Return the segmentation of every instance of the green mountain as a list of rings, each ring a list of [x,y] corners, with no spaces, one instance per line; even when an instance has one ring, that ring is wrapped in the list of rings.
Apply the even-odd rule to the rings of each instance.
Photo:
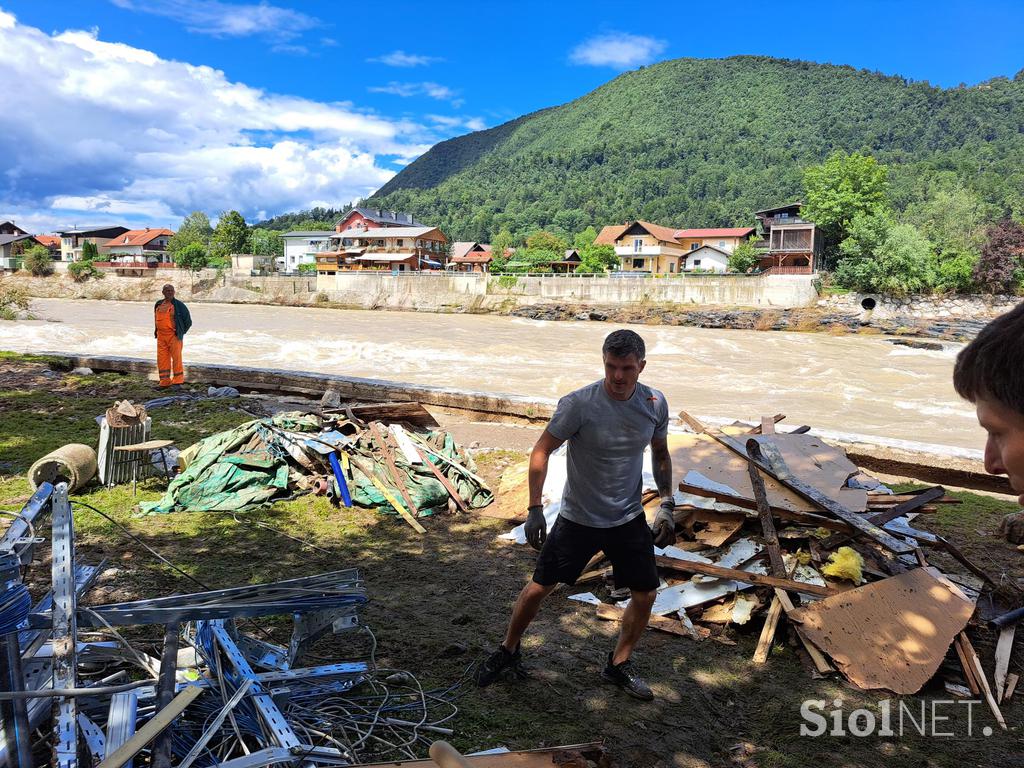
[[[966,187],[1001,213],[1024,213],[1024,69],[1012,80],[1000,77],[977,86],[946,89],[855,68],[743,55],[722,60],[676,59],[623,74],[574,102],[526,115],[506,124],[439,143],[397,175],[365,203],[377,207],[414,212],[418,219],[440,225],[452,239],[488,241],[505,226],[519,237],[541,227],[570,234],[585,228],[640,218],[671,225],[693,227],[753,224],[752,211],[801,198],[802,169],[837,151],[868,151],[889,167],[893,201],[898,211],[923,198],[934,179]]]

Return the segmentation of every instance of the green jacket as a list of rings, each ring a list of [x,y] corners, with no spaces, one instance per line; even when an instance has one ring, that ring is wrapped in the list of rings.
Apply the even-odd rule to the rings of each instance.
[[[189,311],[184,303],[175,298],[172,301],[174,307],[175,325],[175,334],[179,340],[183,340],[184,336],[192,326],[192,320]],[[154,310],[157,308],[164,299],[160,299],[155,303]],[[156,335],[155,329],[153,334]]]

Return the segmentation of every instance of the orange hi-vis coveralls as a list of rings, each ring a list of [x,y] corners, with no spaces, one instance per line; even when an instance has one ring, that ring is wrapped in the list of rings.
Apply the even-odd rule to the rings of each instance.
[[[184,376],[182,354],[183,340],[177,337],[175,318],[175,310],[173,302],[164,300],[155,305],[155,321],[157,345],[157,359],[159,382],[159,387],[166,387],[176,384],[184,384]]]

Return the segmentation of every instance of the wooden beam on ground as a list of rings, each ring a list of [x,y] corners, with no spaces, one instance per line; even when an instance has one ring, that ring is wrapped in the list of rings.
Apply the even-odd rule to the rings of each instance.
[[[994,677],[996,700],[1000,702],[1004,699],[1006,679],[1013,644],[1016,624],[1001,629],[995,652],[995,668]]]
[[[776,632],[780,618],[783,612],[782,603],[776,595],[772,601],[754,654],[751,662],[757,665],[763,665],[767,660]]]
[[[753,573],[706,563],[685,560],[663,556],[655,556],[657,567],[675,572],[684,573],[695,573],[752,584],[757,586],[776,587],[786,590],[822,597],[826,597],[839,593],[834,589],[813,584],[807,584],[785,578]]]
[[[764,482],[755,462],[756,458],[752,453],[747,462],[748,471],[762,529],[766,549],[768,553],[771,574],[776,577],[783,578],[787,576],[770,507]],[[756,447],[756,442],[750,441]]]
[[[681,620],[658,616],[652,614],[648,622],[648,629],[657,629],[669,633],[693,639],[700,640],[700,636],[694,631],[690,631]],[[602,603],[597,608],[597,616],[601,619],[611,621],[622,621],[625,610],[613,605]]]
[[[981,695],[981,687],[977,679],[973,664],[961,641],[963,634],[962,632],[954,641],[954,646],[963,669],[965,679],[972,694],[976,696]]]
[[[1008,730],[1006,722],[993,695],[979,658],[965,633],[961,632],[960,637],[965,653],[975,672],[976,679],[981,688],[982,693],[994,717],[1003,730]]]
[[[774,516],[787,521],[824,528],[840,532],[853,532],[853,527],[841,521],[811,513],[794,511],[772,506],[771,511]],[[731,495],[680,482],[678,486],[680,491],[713,499],[720,502],[755,511],[757,510],[756,502],[751,499]]]
[[[454,486],[451,482],[429,458],[427,454],[419,446],[415,446],[424,464],[430,468],[437,479],[443,485],[450,496],[461,511],[466,514],[470,512],[469,508],[463,500]]]
[[[775,421],[770,417],[764,416],[761,418],[760,433],[763,435],[775,434]]]
[[[382,454],[384,458],[394,484],[399,491],[408,506],[409,511],[413,517],[418,516],[418,511],[396,465],[393,453],[390,446],[381,432],[376,422],[369,422],[368,429],[374,442]]]
[[[162,709],[111,755],[103,760],[96,768],[120,768],[160,734],[199,696],[204,692],[204,688],[190,685],[183,689],[167,706]]]
[[[1006,681],[1006,688],[1004,696],[1001,703],[1008,703],[1013,695],[1019,679],[1019,675],[1016,673],[1008,673]]]
[[[769,418],[762,416],[761,423],[747,431],[747,434],[764,434],[765,420]],[[785,419],[785,414],[780,413],[770,417],[771,423],[771,432],[774,432],[774,425],[779,422]]]
[[[775,589],[775,595],[779,600],[785,613],[790,620],[793,628],[819,674],[828,674],[836,671],[825,656],[802,632],[797,621],[789,615],[796,609],[788,593],[781,589]]]

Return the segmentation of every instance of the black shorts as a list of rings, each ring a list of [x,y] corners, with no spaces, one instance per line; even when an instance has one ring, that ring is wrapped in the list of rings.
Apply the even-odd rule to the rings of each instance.
[[[602,550],[612,563],[614,581],[617,587],[640,591],[656,590],[660,584],[654,557],[652,535],[644,514],[638,514],[634,519],[622,525],[609,528],[599,528],[582,525],[559,516],[549,532],[537,560],[533,581],[542,586],[549,586],[560,582],[573,585],[593,556]]]

